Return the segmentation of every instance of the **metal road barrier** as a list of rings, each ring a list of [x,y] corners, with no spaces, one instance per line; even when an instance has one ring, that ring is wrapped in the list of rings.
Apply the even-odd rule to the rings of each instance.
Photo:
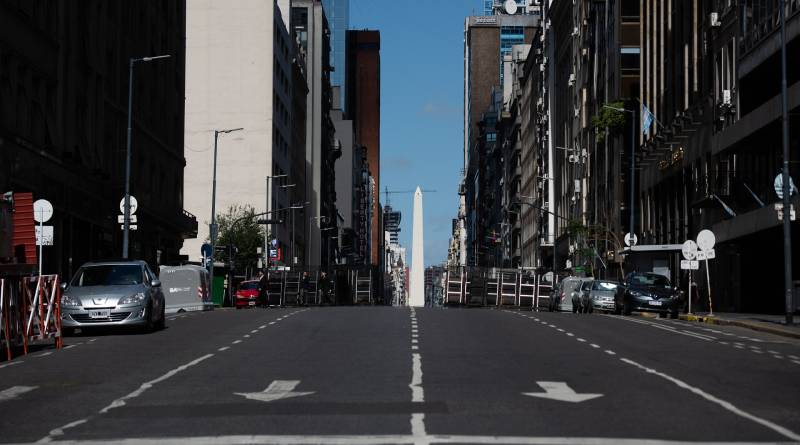
[[[552,284],[544,280],[544,275],[533,273],[529,271],[516,269],[487,268],[468,266],[448,267],[445,274],[445,292],[443,304],[450,306],[516,307],[536,310],[543,304],[547,306],[552,288]]]
[[[63,345],[61,323],[61,294],[60,283],[58,275],[44,275],[37,277],[7,278],[0,279],[0,328],[3,332],[0,336],[0,346],[5,348],[8,361],[13,358],[13,352],[21,347],[23,354],[27,354],[30,345],[35,342],[39,343],[53,340],[56,348],[60,349]]]

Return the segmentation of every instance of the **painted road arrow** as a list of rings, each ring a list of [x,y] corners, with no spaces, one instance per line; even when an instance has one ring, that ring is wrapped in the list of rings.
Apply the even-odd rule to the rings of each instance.
[[[287,398],[304,396],[313,394],[315,392],[297,392],[293,391],[299,384],[301,380],[274,380],[263,392],[243,393],[234,393],[240,395],[252,400],[256,400],[265,402],[269,402]]]
[[[521,393],[524,395],[534,397],[543,398],[561,401],[577,403],[604,396],[601,394],[594,394],[590,393],[578,394],[564,382],[557,382],[541,381],[536,383],[546,392],[542,393]]]
[[[1,391],[0,392],[0,402],[8,401],[16,398],[21,395],[31,391],[37,388],[37,386],[14,386]]]

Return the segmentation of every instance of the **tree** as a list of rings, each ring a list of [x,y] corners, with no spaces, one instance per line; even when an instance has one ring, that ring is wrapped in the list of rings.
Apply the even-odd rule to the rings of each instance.
[[[264,242],[264,232],[262,226],[258,224],[254,208],[248,205],[232,205],[223,213],[217,215],[217,222],[219,226],[219,236],[217,240],[218,253],[217,258],[225,262],[229,261],[228,249],[218,249],[224,246],[232,246],[239,250],[234,254],[235,268],[241,271],[249,267],[255,269],[260,256],[257,252],[259,248],[263,248]]]

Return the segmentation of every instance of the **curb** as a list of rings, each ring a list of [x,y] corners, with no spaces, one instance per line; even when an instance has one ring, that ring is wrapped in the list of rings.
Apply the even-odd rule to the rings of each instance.
[[[702,316],[686,314],[678,315],[681,320],[720,325],[725,325],[742,327],[757,331],[769,333],[775,335],[800,339],[800,331],[796,332],[780,328],[780,327],[771,326],[761,323],[727,319],[722,319],[711,316]]]

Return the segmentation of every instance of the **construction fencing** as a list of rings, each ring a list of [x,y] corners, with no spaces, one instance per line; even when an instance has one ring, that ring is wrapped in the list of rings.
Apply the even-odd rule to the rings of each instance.
[[[62,347],[61,314],[61,291],[59,277],[55,275],[45,275],[37,277],[24,277],[0,278],[0,328],[3,332],[0,336],[0,347],[5,350],[7,359],[11,360],[19,350],[23,354],[27,354],[31,345],[53,341],[57,349]]]
[[[322,271],[317,269],[288,271],[269,271],[267,296],[268,304],[272,306],[303,306],[326,305],[365,305],[380,304],[383,300],[378,296],[376,291],[379,287],[378,275],[374,267],[346,267],[338,266],[329,271]]]
[[[485,268],[462,266],[448,268],[445,277],[445,286],[444,305],[453,306],[514,307],[532,309],[544,308],[548,306],[553,287],[552,283],[546,280],[546,275],[533,273],[529,271],[516,269]]]

